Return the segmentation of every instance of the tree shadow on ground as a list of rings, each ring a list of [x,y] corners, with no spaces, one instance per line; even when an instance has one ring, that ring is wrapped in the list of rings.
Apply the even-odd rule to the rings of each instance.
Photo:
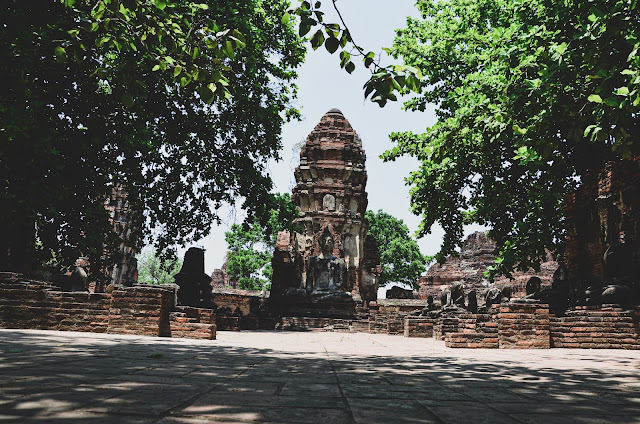
[[[437,423],[524,423],[586,422],[629,423],[640,422],[640,384],[637,354],[598,357],[592,350],[587,356],[576,353],[573,364],[589,363],[574,368],[541,351],[521,351],[517,353],[539,358],[537,362],[477,359],[468,351],[458,357],[458,352],[406,356],[385,356],[307,349],[303,352],[227,346],[215,342],[99,335],[94,338],[74,338],[72,333],[13,331],[0,331],[0,421],[70,423],[125,422],[157,423],[236,422],[254,421],[296,423],[412,422]],[[285,337],[283,333],[274,332],[272,337]]]

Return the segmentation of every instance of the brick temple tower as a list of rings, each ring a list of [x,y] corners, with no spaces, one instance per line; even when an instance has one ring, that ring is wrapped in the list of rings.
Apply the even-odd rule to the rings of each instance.
[[[366,300],[376,300],[379,259],[373,238],[367,238],[367,223],[365,217],[368,202],[366,190],[367,174],[365,167],[366,156],[360,138],[339,109],[332,109],[327,112],[309,135],[300,153],[300,164],[295,170],[296,185],[293,190],[293,201],[298,208],[299,216],[294,222],[299,230],[293,234],[280,234],[274,258],[274,275],[272,287],[272,296],[278,296],[288,287],[298,287],[305,278],[304,263],[309,257],[320,253],[319,237],[327,228],[333,236],[335,244],[333,254],[346,262],[348,286],[355,298]]]

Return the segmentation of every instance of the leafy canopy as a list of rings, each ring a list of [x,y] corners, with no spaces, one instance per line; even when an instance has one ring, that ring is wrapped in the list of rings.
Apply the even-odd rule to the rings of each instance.
[[[408,19],[407,27],[398,31],[393,50],[394,55],[423,72],[423,93],[405,104],[409,110],[424,110],[427,103],[437,104],[438,122],[423,134],[399,133],[391,135],[397,146],[383,156],[388,161],[406,153],[421,160],[420,169],[410,174],[412,210],[423,218],[419,233],[428,234],[433,223],[440,222],[446,233],[438,260],[444,260],[461,242],[463,224],[476,222],[491,227],[490,235],[497,243],[500,255],[491,272],[508,274],[515,266],[522,270],[537,266],[548,248],[558,252],[564,235],[563,199],[584,173],[602,166],[603,161],[639,154],[637,116],[640,100],[639,19],[636,0],[553,1],[549,0],[443,1],[420,0],[417,4],[422,14],[421,19]]]
[[[304,48],[293,27],[280,21],[290,4],[285,0],[237,0],[200,4],[184,0],[126,1],[107,0],[30,2],[10,0],[2,11],[0,39],[0,70],[6,81],[0,94],[0,205],[0,228],[10,229],[1,247],[0,259],[17,268],[34,254],[34,227],[45,252],[54,251],[59,259],[68,262],[83,254],[91,258],[92,272],[102,268],[103,249],[113,253],[120,242],[111,229],[102,202],[115,185],[122,184],[137,215],[129,243],[139,245],[153,240],[159,252],[174,244],[184,244],[202,238],[219,219],[217,209],[242,198],[242,207],[265,224],[275,203],[265,165],[280,154],[282,122],[299,114],[290,104],[296,94],[295,69],[303,60]],[[107,262],[117,262],[115,255],[106,255]]]
[[[379,280],[380,287],[393,282],[406,284],[418,288],[417,282],[419,278],[425,271],[430,258],[426,257],[422,254],[416,241],[409,233],[409,229],[402,220],[394,217],[381,210],[375,213],[368,210],[365,215],[369,225],[368,233],[377,241],[382,270]]]

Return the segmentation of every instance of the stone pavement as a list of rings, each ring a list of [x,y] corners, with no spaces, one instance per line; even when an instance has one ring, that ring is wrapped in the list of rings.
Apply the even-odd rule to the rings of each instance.
[[[219,332],[217,341],[205,341],[30,330],[0,330],[0,422],[104,423],[195,423],[218,422],[339,423],[640,423],[640,351],[554,349],[550,350],[483,350],[449,349],[436,340],[359,333]]]

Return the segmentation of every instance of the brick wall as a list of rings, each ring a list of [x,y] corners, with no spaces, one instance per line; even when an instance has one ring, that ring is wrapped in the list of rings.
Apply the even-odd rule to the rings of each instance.
[[[550,325],[552,347],[563,348],[593,348],[640,349],[640,307],[629,310],[611,306],[599,308],[593,307],[576,307],[568,311],[564,317],[558,318],[551,318]]]
[[[458,317],[450,317],[445,319],[448,321],[437,327],[440,332],[439,338],[445,340],[445,346],[455,348],[499,348],[497,314],[497,310],[493,309],[491,314],[463,314]]]
[[[592,307],[577,307],[570,309],[563,318],[550,315],[547,304],[532,304],[508,303],[501,305],[490,314],[462,314],[456,317],[441,317],[433,322],[433,337],[439,340],[445,340],[446,347],[459,348],[499,348],[503,349],[526,348],[595,348],[618,349],[640,349],[640,307],[625,309],[616,306]],[[405,335],[409,337],[415,332],[413,328],[420,319],[411,317],[405,320]]]
[[[404,323],[404,337],[416,337],[429,338],[433,337],[434,326],[436,319],[421,317],[406,317]]]
[[[550,321],[548,304],[529,304],[509,303],[500,305],[498,316],[497,315],[498,329],[499,347],[507,349],[532,348],[550,348]]]
[[[113,291],[109,316],[108,333],[121,334],[130,334],[167,337],[171,337],[169,315],[173,307],[173,291],[157,287],[135,287]]]
[[[632,159],[607,163],[601,170],[583,176],[581,187],[565,199],[565,210],[567,234],[565,244],[565,253],[571,282],[599,283],[605,280],[603,261],[603,256],[608,246],[620,242],[630,244],[637,249],[640,242],[640,156]]]
[[[260,304],[260,299],[259,292],[254,291],[238,290],[228,289],[230,290],[213,289],[213,302],[218,309],[226,308],[235,314],[248,315],[256,312]]]
[[[0,328],[11,328],[48,329],[64,331],[107,332],[108,325],[111,296],[106,294],[72,293],[52,291],[49,284],[30,281],[16,281],[0,281]]]
[[[19,274],[7,273],[0,273],[0,328],[44,329],[53,330],[145,335],[170,337],[172,333],[170,313],[174,310],[175,292],[161,287],[144,287],[138,286],[101,294],[82,292],[59,292],[50,283],[24,280]],[[206,322],[207,311],[201,310],[197,323],[188,322],[195,325],[181,327],[174,324],[177,337],[187,337],[204,338],[202,333],[208,333],[207,338],[215,338],[215,326],[212,322],[212,311],[210,311]],[[200,319],[204,320],[209,327],[201,327]],[[173,322],[179,323],[175,316]]]
[[[180,338],[203,339],[213,340],[216,339],[216,330],[215,317],[213,310],[200,308],[178,306],[170,315],[171,337]]]

